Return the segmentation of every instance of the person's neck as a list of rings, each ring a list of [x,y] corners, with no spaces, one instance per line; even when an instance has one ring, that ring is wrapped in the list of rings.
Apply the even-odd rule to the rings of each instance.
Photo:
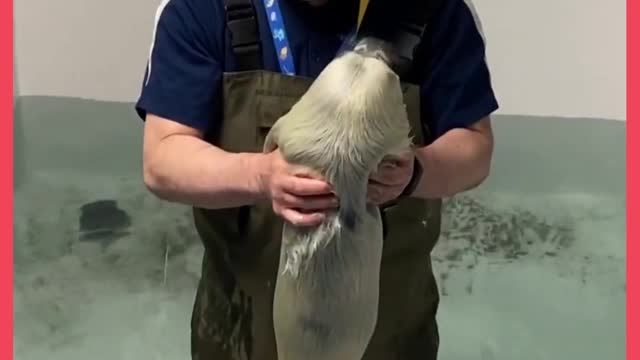
[[[325,5],[315,6],[300,0],[279,0],[288,3],[286,4],[303,17],[312,27],[321,31],[341,32],[346,32],[352,29],[355,25],[357,18],[358,4],[358,0],[329,0]]]

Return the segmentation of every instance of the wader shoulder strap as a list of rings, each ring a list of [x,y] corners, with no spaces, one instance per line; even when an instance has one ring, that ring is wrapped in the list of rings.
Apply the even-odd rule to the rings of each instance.
[[[263,69],[262,58],[261,45],[256,11],[252,0],[224,0],[225,11],[226,15],[226,22],[231,34],[231,43],[236,63],[236,71],[246,71]]]

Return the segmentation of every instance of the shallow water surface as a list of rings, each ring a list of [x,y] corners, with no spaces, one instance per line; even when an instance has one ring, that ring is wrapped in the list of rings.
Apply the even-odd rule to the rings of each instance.
[[[497,145],[491,178],[479,189],[446,200],[442,236],[432,255],[441,293],[439,319],[441,334],[441,360],[623,360],[625,353],[625,288],[624,124],[609,121],[498,117],[495,122]],[[189,208],[160,202],[145,191],[140,176],[140,125],[130,112],[132,105],[36,98],[24,100],[17,122],[16,153],[19,169],[15,198],[15,321],[14,350],[16,360],[144,359],[171,360],[189,358],[189,323],[202,250],[192,225]],[[112,123],[88,124],[80,120],[89,118]],[[87,137],[69,137],[69,128]],[[56,128],[45,124],[53,116]]]
[[[27,185],[15,196],[19,204],[39,203],[38,209],[18,206],[16,210],[15,321],[15,359],[37,359],[46,354],[50,359],[111,358],[187,359],[190,312],[199,269],[201,247],[191,227],[188,208],[165,204],[146,194],[135,179],[91,178],[92,188],[54,181],[56,174],[46,174],[39,185]],[[471,193],[451,199],[445,207],[445,229],[433,256],[442,296],[442,305],[439,316],[443,359],[622,359],[624,355],[624,249],[623,245],[624,211],[616,199],[560,195],[527,199],[501,194],[481,194]],[[80,234],[79,217],[81,205],[96,199],[112,199],[132,218],[128,233],[104,245],[98,241],[82,241]]]

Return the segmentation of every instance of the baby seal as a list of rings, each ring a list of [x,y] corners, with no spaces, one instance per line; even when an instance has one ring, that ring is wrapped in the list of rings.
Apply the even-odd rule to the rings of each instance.
[[[369,176],[386,156],[403,151],[411,146],[410,129],[399,78],[379,56],[366,56],[359,47],[359,51],[347,51],[330,63],[291,110],[276,122],[267,136],[264,150],[268,152],[278,148],[289,163],[310,167],[332,184],[339,200],[339,208],[329,214],[324,222],[316,227],[298,227],[285,222],[283,230],[278,277],[276,283],[273,311],[278,360],[361,360],[377,323],[380,271],[383,241],[382,223],[378,207],[367,203],[367,185]]]

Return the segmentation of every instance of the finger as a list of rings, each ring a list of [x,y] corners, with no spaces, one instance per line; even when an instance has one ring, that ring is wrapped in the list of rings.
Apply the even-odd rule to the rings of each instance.
[[[382,171],[371,175],[369,179],[369,183],[381,186],[389,187],[400,186],[406,182],[408,177],[408,173],[397,171]]]
[[[379,164],[378,169],[381,170],[390,170],[395,169],[399,167],[406,166],[406,164],[409,164],[409,161],[406,161],[398,159],[387,159],[389,160],[384,160]]]
[[[382,199],[378,197],[372,196],[373,197],[369,197],[367,200],[370,204],[377,205],[382,205],[380,204],[384,203],[383,199]]]
[[[378,205],[379,203],[379,199],[374,195],[367,195],[367,202],[371,204]]]
[[[400,186],[371,185],[369,184],[367,195],[369,201],[377,205],[383,204],[398,198],[402,191],[402,187]]]
[[[290,208],[283,208],[280,213],[280,216],[290,223],[296,226],[304,226],[304,227],[320,225],[325,218],[325,214],[319,212],[307,213],[300,212]]]
[[[398,168],[379,167],[376,171],[371,173],[369,179],[381,184],[385,184],[392,179],[396,177],[399,172]]]
[[[280,186],[283,191],[298,196],[328,195],[332,194],[331,187],[327,182],[320,180],[307,178],[303,178],[295,176],[286,176],[281,179]]]
[[[335,196],[329,195],[306,196],[302,197],[289,193],[283,193],[279,199],[283,206],[290,208],[298,208],[308,210],[325,210],[339,207],[338,199]]]
[[[385,156],[381,162],[381,165],[394,166],[404,166],[410,163],[413,159],[415,155],[412,150],[408,150],[397,154],[389,155]]]
[[[368,186],[367,195],[368,201],[372,203],[377,204],[380,200],[382,192],[379,186],[377,185],[371,184]]]
[[[377,178],[370,177],[368,181],[368,188],[385,186],[385,184],[380,181],[379,177]]]
[[[288,171],[289,174],[298,177],[303,178],[320,180],[324,180],[324,177],[318,172],[310,168],[302,166],[296,165],[290,165]]]
[[[414,161],[415,157],[411,156],[413,157],[396,157],[381,161],[379,164],[379,168],[387,168],[391,169],[398,168],[409,167]]]
[[[383,175],[385,171],[382,169],[380,168],[370,174],[369,178],[369,182],[381,182],[381,181],[384,176]]]
[[[321,174],[308,167],[303,166],[289,163],[282,155],[282,154],[278,149],[273,152],[276,153],[279,166],[286,174],[303,178],[313,179],[320,180],[324,180]]]

